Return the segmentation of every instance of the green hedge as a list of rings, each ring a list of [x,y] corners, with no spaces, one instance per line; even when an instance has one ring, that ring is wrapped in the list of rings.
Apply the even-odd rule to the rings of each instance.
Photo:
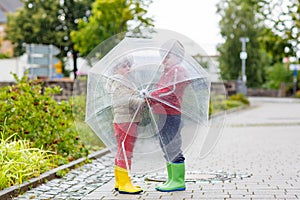
[[[28,80],[27,75],[20,79],[15,76],[16,81],[16,85],[1,88],[0,93],[0,125],[3,124],[0,128],[0,132],[3,132],[3,138],[9,138],[13,135],[12,140],[27,140],[32,143],[33,147],[45,149],[54,152],[62,157],[61,162],[64,163],[87,155],[88,151],[80,140],[74,126],[72,113],[71,102],[61,101],[63,102],[58,102],[53,99],[53,95],[60,93],[62,89],[58,86],[53,88],[48,87],[44,88],[42,87],[42,83],[32,80]],[[6,127],[5,131],[1,127]]]
[[[239,107],[244,106],[249,106],[250,103],[247,97],[244,95],[240,93],[230,96],[226,99],[225,100],[225,96],[222,95],[216,96],[211,97],[210,105],[209,110],[209,114],[211,115],[228,110]]]

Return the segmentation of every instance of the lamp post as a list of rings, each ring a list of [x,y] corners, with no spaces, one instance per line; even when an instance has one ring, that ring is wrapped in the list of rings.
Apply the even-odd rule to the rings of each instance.
[[[240,53],[240,58],[242,62],[242,79],[240,91],[242,93],[245,95],[247,94],[247,89],[246,84],[247,80],[246,73],[246,62],[247,56],[246,47],[246,43],[249,42],[249,38],[247,37],[242,37],[241,36],[240,41],[242,44],[242,51]]]

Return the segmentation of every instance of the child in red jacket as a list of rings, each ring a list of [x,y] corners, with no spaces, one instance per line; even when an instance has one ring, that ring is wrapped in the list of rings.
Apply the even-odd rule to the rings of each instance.
[[[152,112],[159,116],[158,124],[160,144],[165,158],[167,162],[168,180],[162,185],[157,187],[156,190],[161,191],[168,192],[181,190],[185,190],[185,170],[184,157],[181,150],[182,142],[180,131],[181,131],[181,107],[184,90],[189,83],[187,80],[185,69],[180,64],[184,56],[184,48],[182,44],[176,40],[169,40],[163,45],[161,50],[162,54],[164,69],[163,73],[156,85],[154,92],[150,93]]]

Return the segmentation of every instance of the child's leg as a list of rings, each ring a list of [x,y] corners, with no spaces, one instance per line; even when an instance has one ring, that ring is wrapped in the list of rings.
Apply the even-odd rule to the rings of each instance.
[[[134,145],[136,140],[138,127],[137,123],[132,123],[130,126],[130,123],[120,123],[114,125],[115,132],[116,138],[117,136],[118,150],[115,159],[115,161],[116,165],[121,167],[127,169],[126,161],[124,155],[124,149],[128,163],[129,170],[131,167],[131,162],[133,151]],[[123,149],[122,143],[124,143],[124,147]]]
[[[160,132],[159,130],[160,138],[160,144],[167,160],[169,162],[184,162],[184,157],[183,157],[181,148],[182,146],[182,140],[180,132],[181,124],[181,115],[160,115],[159,118],[159,126]]]
[[[141,186],[134,186],[131,182],[131,180],[128,174],[128,170],[130,169],[133,149],[137,134],[137,124],[135,123],[130,126],[130,124],[128,123],[124,123],[120,124],[114,124],[115,134],[115,135],[117,139],[118,146],[118,150],[115,159],[115,165],[114,169],[116,181],[115,188],[115,190],[119,191],[119,193],[126,194],[138,194],[142,192],[143,190],[139,187]],[[128,165],[129,169],[127,169],[127,167],[124,155],[123,147],[122,144],[124,140],[124,144],[127,160],[128,158]]]
[[[164,152],[167,162],[167,166],[168,178],[166,182],[156,187],[156,190],[165,192],[180,191],[186,189],[185,184],[185,166],[184,162],[185,158],[183,157],[181,148],[182,144],[182,140],[180,132],[181,128],[181,115],[168,115],[166,116],[159,116],[166,118],[164,119],[160,118],[162,123],[160,127],[160,144]]]

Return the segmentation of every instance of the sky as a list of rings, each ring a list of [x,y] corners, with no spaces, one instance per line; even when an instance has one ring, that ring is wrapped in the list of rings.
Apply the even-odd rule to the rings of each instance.
[[[216,5],[219,0],[153,0],[153,3],[149,6],[148,11],[149,16],[153,16],[154,21],[155,20],[154,24],[156,28],[166,29],[177,32],[184,35],[194,41],[204,49],[208,55],[215,55],[216,53],[215,47],[218,43],[222,43],[222,39],[220,35],[220,31],[218,27],[219,17],[216,13]]]

